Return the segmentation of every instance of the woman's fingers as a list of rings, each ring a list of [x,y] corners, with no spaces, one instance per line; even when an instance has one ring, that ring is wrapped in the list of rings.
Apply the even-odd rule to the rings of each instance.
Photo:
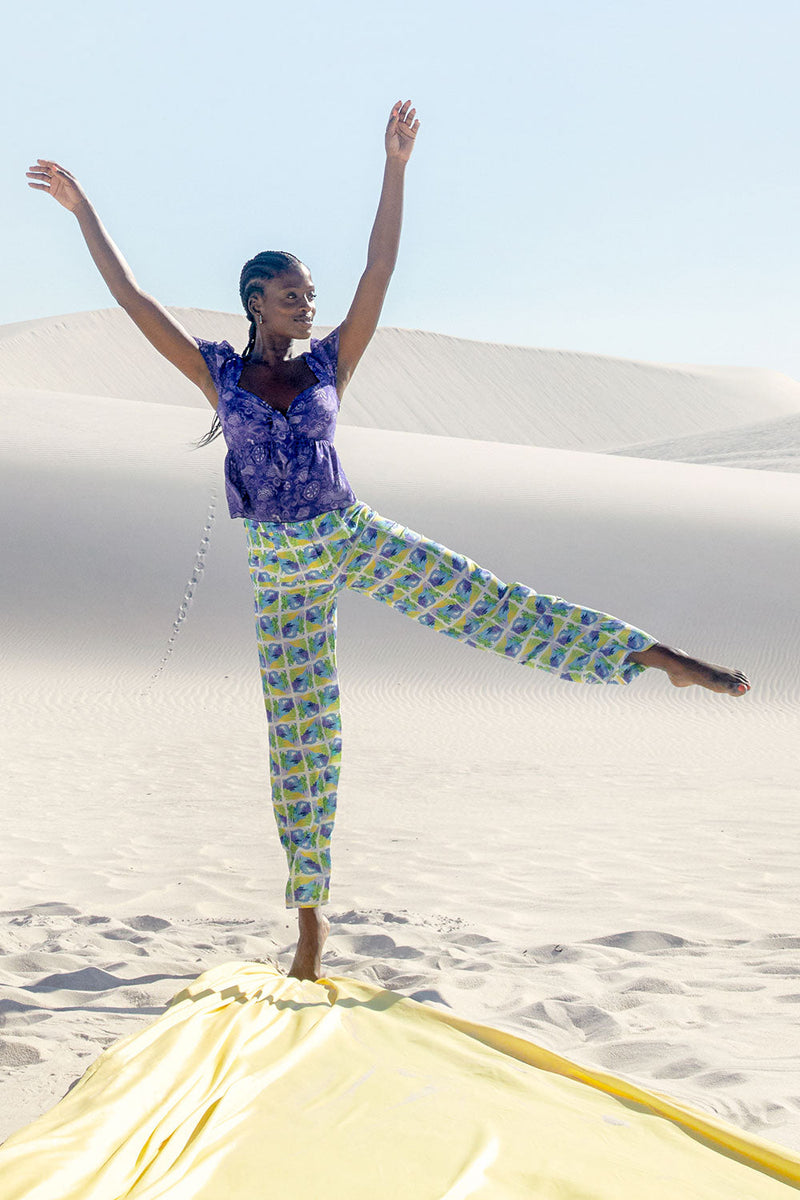
[[[49,190],[52,179],[52,173],[43,168],[32,166],[26,173],[30,185],[44,190]],[[34,183],[33,180],[40,181]]]
[[[407,125],[412,125],[416,112],[416,108],[409,108],[412,101],[408,100],[402,104],[399,112],[398,117],[401,122]]]
[[[387,136],[391,130],[393,137],[398,136],[402,142],[403,138],[414,138],[420,126],[420,121],[416,118],[416,108],[411,106],[411,100],[406,100],[405,102],[399,101],[392,107],[387,128]]]
[[[55,174],[60,173],[71,179],[71,173],[53,160],[37,159],[37,163],[41,165],[39,169],[43,168],[51,173]]]
[[[59,176],[69,181],[74,182],[73,177],[70,172],[51,160],[38,159],[36,164],[32,164],[26,174],[35,178],[40,179],[54,180]]]
[[[49,190],[50,175],[45,171],[32,166],[26,173],[30,186],[46,190]],[[32,182],[37,179],[39,182]],[[46,180],[47,182],[40,182]]]
[[[30,168],[27,173],[28,186],[36,190],[46,191],[54,200],[69,211],[75,211],[78,205],[86,198],[80,185],[72,174],[53,160],[40,158]]]
[[[394,105],[391,111],[392,118],[396,115],[404,122],[408,122],[412,121],[416,112],[416,108],[410,108],[411,100],[404,101],[397,101]]]

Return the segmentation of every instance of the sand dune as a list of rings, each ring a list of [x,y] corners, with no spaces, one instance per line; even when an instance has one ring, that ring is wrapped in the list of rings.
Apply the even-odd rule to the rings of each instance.
[[[751,473],[578,452],[515,446],[341,426],[337,443],[357,495],[379,510],[489,567],[500,577],[610,611],[666,639],[718,657],[735,657],[761,683],[751,705],[800,699],[794,656],[800,652],[800,635],[792,606],[776,606],[768,622],[747,620],[767,596],[793,595],[799,587],[797,480],[781,473]],[[61,653],[72,649],[107,670],[110,655],[139,663],[159,624],[166,632],[191,574],[214,488],[216,521],[207,556],[208,571],[172,666],[195,674],[222,652],[246,671],[253,660],[251,601],[241,523],[228,519],[220,484],[224,446],[221,439],[201,451],[190,448],[197,431],[194,410],[85,396],[76,404],[40,393],[23,426],[13,427],[14,401],[3,399],[15,444],[1,481],[7,508],[15,513],[13,542],[5,552],[10,597],[19,620],[32,632],[46,623],[57,588]],[[344,599],[359,611],[358,670],[371,677],[369,664],[383,642],[396,672],[439,679],[447,662],[458,672],[458,685],[475,684],[508,665],[434,637],[405,619],[395,631],[396,615],[348,594]],[[537,688],[553,686],[558,697],[572,689],[537,672]],[[670,688],[669,702],[682,709],[686,696]],[[615,689],[602,689],[593,706],[610,702]]]
[[[789,415],[738,427],[629,447],[608,452],[628,456],[776,471],[796,472],[800,470],[800,415]]]
[[[377,331],[348,390],[343,422],[361,427],[568,449],[601,450],[714,431],[800,413],[800,383],[770,370],[669,366],[572,352],[476,342],[417,330],[382,328]],[[0,387],[54,390],[210,409],[202,394],[151,346],[121,308],[114,308],[16,324],[0,332]],[[249,326],[243,315],[170,307],[170,311],[192,335],[230,342],[240,352],[246,344]],[[323,336],[331,327],[319,326],[314,336]]]
[[[328,966],[527,1036],[566,1055],[624,1074],[799,1149],[800,985],[794,918],[798,708],[800,480],[786,469],[755,471],[603,453],[610,416],[630,441],[701,433],[711,441],[758,419],[775,432],[775,452],[791,459],[800,385],[773,374],[624,363],[614,359],[467,343],[413,331],[381,329],[343,406],[337,445],[356,494],[383,513],[468,555],[500,576],[612,612],[679,646],[747,671],[755,686],[742,701],[672,686],[652,671],[627,688],[580,687],[438,636],[382,605],[347,592],[340,597],[339,652],[345,747],[335,851]],[[0,1008],[1,1137],[51,1105],[103,1047],[149,1020],[185,982],[213,964],[251,956],[289,964],[295,920],[282,909],[283,867],[269,805],[265,730],[242,524],[228,518],[221,486],[222,441],[193,452],[212,410],[116,309],[0,328],[3,532],[4,762]],[[193,334],[244,343],[242,317],[175,309]],[[555,426],[560,369],[562,412]]]

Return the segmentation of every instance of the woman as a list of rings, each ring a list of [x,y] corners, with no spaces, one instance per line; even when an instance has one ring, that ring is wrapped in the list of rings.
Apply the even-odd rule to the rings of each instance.
[[[741,695],[751,687],[744,674],[700,661],[613,617],[536,592],[521,583],[505,584],[474,562],[382,516],[356,498],[340,466],[333,440],[340,400],[376,328],[400,243],[404,173],[420,124],[408,101],[393,106],[385,133],[386,161],[380,202],[369,243],[367,263],[346,318],[323,340],[310,339],[310,350],[295,355],[293,343],[309,339],[317,305],[311,273],[299,259],[283,252],[265,252],[246,263],[240,277],[240,297],[251,324],[248,346],[240,357],[229,343],[193,338],[156,300],[141,291],[75,178],[57,163],[40,159],[29,171],[29,186],[47,191],[76,217],[92,255],[112,294],[155,347],[202,390],[217,415],[202,445],[223,431],[227,445],[225,480],[230,516],[243,518],[254,594],[260,667],[268,721],[272,796],[279,833],[290,866],[285,906],[298,909],[299,940],[290,975],[317,980],[329,924],[321,909],[328,901],[330,854],[341,754],[341,730],[336,669],[336,602],[341,587],[359,590],[446,635],[574,681],[625,684],[649,666],[665,671],[675,686],[699,685],[728,695]]]

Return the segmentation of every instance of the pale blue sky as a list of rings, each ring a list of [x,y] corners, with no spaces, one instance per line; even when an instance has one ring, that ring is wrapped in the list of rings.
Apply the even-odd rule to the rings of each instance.
[[[142,287],[167,304],[240,311],[237,281],[243,261],[264,248],[291,249],[310,266],[319,292],[318,322],[333,325],[344,317],[363,265],[381,182],[384,124],[394,100],[412,98],[423,123],[407,173],[405,221],[399,259],[381,322],[476,338],[675,362],[769,366],[800,377],[800,171],[798,157],[800,7],[795,0],[707,0],[489,3],[483,0],[392,6],[368,0],[297,4],[82,0],[78,3],[15,4],[4,18],[3,148],[0,323],[114,305],[71,215],[26,185],[25,172],[37,156],[55,158],[78,176]]]

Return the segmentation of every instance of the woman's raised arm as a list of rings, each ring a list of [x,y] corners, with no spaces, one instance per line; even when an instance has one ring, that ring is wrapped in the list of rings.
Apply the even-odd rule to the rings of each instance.
[[[348,313],[340,328],[337,382],[337,392],[341,396],[376,329],[397,256],[402,220],[403,191],[405,167],[411,154],[420,122],[414,119],[416,110],[407,102],[396,102],[392,108],[385,134],[386,159],[381,196],[369,243],[367,263]]]
[[[83,189],[71,173],[51,160],[38,159],[27,173],[31,187],[48,193],[76,217],[90,252],[114,299],[124,309],[155,348],[204,392],[214,408],[217,404],[217,392],[205,361],[195,341],[179,322],[175,320],[159,302],[140,290],[128,265],[106,231]]]

